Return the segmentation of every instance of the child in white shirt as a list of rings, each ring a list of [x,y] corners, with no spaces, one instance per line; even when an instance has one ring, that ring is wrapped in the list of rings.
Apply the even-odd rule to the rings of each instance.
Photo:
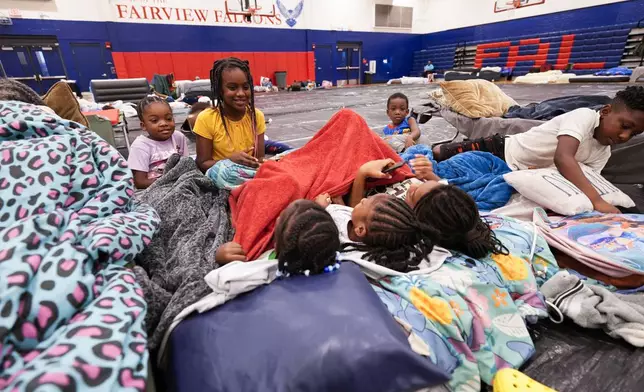
[[[579,163],[585,164],[598,172],[602,170],[610,158],[612,145],[624,143],[644,131],[644,86],[632,86],[618,92],[612,103],[602,108],[599,112],[585,108],[578,109],[557,117],[525,133],[509,136],[504,138],[500,135],[457,143],[441,145],[434,148],[434,159],[443,161],[460,152],[479,150],[489,152],[505,160],[512,170],[520,170],[556,167],[562,175],[580,189],[592,202],[595,210],[606,213],[621,213],[618,209],[602,199],[580,168]]]

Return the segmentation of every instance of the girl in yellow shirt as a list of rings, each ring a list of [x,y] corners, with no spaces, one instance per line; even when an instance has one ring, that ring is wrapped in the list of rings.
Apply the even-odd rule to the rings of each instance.
[[[196,136],[197,164],[204,173],[218,161],[228,159],[236,163],[254,168],[258,168],[265,155],[264,134],[266,127],[263,113],[255,108],[253,82],[248,63],[237,58],[232,57],[216,61],[210,74],[213,95],[216,100],[216,107],[204,110],[197,118],[194,129]]]

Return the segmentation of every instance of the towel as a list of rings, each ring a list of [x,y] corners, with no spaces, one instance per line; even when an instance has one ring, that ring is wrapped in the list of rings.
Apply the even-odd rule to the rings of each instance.
[[[561,271],[541,286],[541,291],[549,302],[549,306],[557,309],[564,315],[570,318],[578,325],[585,328],[602,329],[610,336],[614,338],[622,338],[632,345],[638,347],[644,347],[644,295],[640,294],[621,295],[612,293],[603,287],[585,284],[576,276],[565,271]]]
[[[234,241],[239,243],[246,253],[249,260],[257,259],[265,250],[270,249],[276,220],[281,212],[293,201],[299,199],[313,199],[320,194],[327,193],[336,196],[347,194],[360,166],[369,161],[390,158],[396,161],[402,160],[378,135],[371,131],[364,119],[354,112],[344,109],[339,112],[303,147],[288,155],[278,162],[269,161],[262,164],[254,179],[233,190],[230,199],[233,224],[236,230]],[[413,176],[409,167],[402,167],[394,172],[392,179],[384,181],[373,181],[372,186],[391,184]]]

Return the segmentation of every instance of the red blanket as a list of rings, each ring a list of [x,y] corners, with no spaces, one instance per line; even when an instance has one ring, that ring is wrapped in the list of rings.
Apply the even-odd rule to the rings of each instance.
[[[279,162],[268,161],[262,165],[254,179],[244,184],[232,192],[230,199],[233,224],[237,230],[234,241],[240,243],[250,261],[256,259],[265,251],[271,247],[275,223],[279,215],[292,201],[300,199],[313,199],[323,193],[329,193],[333,196],[348,194],[358,168],[367,161],[390,158],[396,161],[402,160],[380,137],[370,130],[364,119],[354,112],[346,109],[339,112],[302,148],[288,155]],[[374,182],[373,186],[399,182],[412,176],[411,171],[406,165],[393,173],[393,178],[385,181]]]

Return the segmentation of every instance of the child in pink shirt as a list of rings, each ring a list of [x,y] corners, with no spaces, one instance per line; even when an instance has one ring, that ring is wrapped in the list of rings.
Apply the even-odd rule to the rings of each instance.
[[[148,136],[140,136],[132,143],[128,159],[128,163],[133,173],[135,186],[140,189],[148,188],[158,178],[163,174],[167,159],[174,154],[188,156],[187,138],[180,132],[175,132],[175,124],[171,108],[167,102],[158,96],[148,96],[140,101],[137,107],[138,116],[141,122],[141,128],[148,133]]]

